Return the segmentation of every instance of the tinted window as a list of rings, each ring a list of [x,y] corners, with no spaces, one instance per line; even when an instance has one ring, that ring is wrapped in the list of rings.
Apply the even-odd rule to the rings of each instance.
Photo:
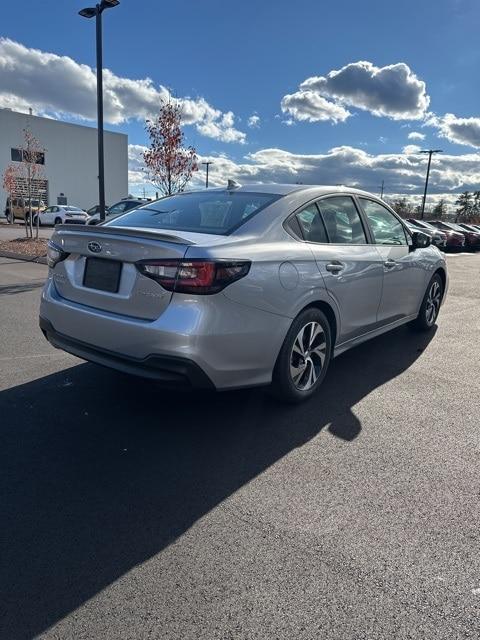
[[[120,218],[109,221],[107,226],[138,227],[179,230],[215,234],[228,234],[249,219],[259,211],[280,197],[273,194],[238,192],[212,192],[183,193],[163,198],[131,211]]]
[[[401,222],[388,210],[382,205],[371,200],[360,198],[364,210],[367,217],[376,243],[388,245],[406,245],[407,241],[404,228]]]
[[[134,201],[130,201],[125,204],[125,209],[123,210],[127,211],[139,206],[140,204],[141,206],[142,202]]]
[[[11,148],[11,159],[12,161],[21,162],[22,160],[22,151],[19,149],[15,148]]]
[[[325,225],[330,242],[336,244],[366,244],[366,237],[359,214],[351,197],[347,196],[336,196],[322,199],[317,202]]]
[[[328,242],[325,227],[321,219],[316,205],[313,203],[300,212],[296,214],[296,218],[301,228],[303,236],[306,241],[320,243],[324,243]]]

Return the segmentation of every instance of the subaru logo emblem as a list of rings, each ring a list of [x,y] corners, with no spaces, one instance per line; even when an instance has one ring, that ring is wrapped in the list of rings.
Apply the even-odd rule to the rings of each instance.
[[[90,252],[95,253],[99,253],[102,251],[102,247],[99,243],[95,241],[92,241],[88,243],[88,248]]]

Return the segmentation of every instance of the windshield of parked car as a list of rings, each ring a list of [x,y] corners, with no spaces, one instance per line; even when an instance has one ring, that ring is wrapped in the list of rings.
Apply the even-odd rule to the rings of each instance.
[[[280,197],[276,194],[218,191],[183,193],[163,198],[136,209],[109,222],[107,226],[136,227],[163,229],[168,229],[213,234],[227,235],[240,226],[254,215]]]
[[[69,206],[65,206],[64,209],[65,211],[74,212],[82,212],[83,214],[83,210],[77,207]]]

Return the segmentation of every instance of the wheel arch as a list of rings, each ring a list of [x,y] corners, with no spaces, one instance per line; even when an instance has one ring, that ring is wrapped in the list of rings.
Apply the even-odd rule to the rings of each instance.
[[[334,310],[332,306],[328,303],[322,300],[318,300],[310,303],[303,308],[299,313],[303,313],[306,309],[314,308],[318,309],[323,312],[327,319],[329,323],[331,331],[332,345],[332,349],[335,347],[338,334],[338,324],[336,315]]]
[[[439,275],[442,281],[442,293],[445,294],[447,278],[446,272],[444,268],[442,267],[438,267],[434,273],[433,275]]]

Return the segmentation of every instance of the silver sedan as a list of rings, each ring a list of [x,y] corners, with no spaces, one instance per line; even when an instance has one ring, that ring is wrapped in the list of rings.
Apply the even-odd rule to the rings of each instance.
[[[311,397],[320,387],[332,358],[357,345],[407,322],[424,331],[434,326],[449,283],[445,259],[426,234],[408,229],[391,208],[368,192],[338,187],[269,184],[242,186],[230,181],[227,188],[181,193],[149,203],[97,227],[58,226],[50,242],[48,257],[50,269],[41,300],[40,325],[50,343],[81,358],[175,386],[226,389],[268,384],[282,400],[297,402]]]

